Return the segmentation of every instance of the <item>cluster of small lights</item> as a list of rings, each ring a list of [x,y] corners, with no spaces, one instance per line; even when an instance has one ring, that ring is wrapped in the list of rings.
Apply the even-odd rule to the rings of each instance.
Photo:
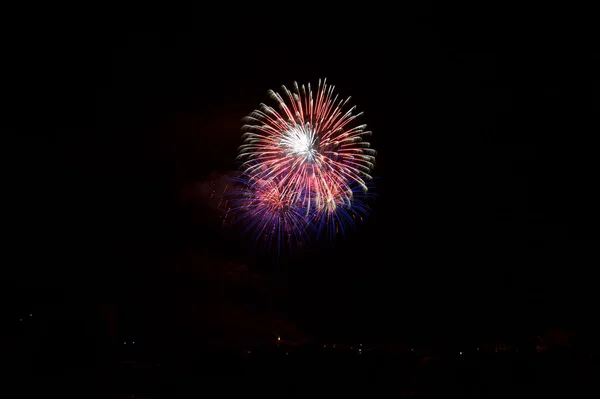
[[[360,355],[362,352],[362,348],[363,344],[361,342],[359,345],[359,348],[357,348],[357,351]],[[336,348],[336,344],[331,344],[330,347],[334,349]],[[327,344],[323,344],[324,349],[325,348],[328,348],[328,346]],[[355,350],[355,348],[354,346],[350,346],[351,351],[352,350]]]
[[[22,317],[20,317],[19,320],[20,322],[24,322],[24,318]],[[33,316],[33,313],[29,313],[28,316],[31,317]]]

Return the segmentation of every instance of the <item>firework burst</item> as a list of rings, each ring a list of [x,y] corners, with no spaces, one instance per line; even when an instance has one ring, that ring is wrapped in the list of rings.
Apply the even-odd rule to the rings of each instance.
[[[245,225],[244,233],[252,233],[256,239],[264,240],[270,245],[274,244],[278,247],[295,242],[302,242],[308,239],[307,233],[312,228],[301,208],[282,190],[282,186],[273,180],[254,180],[251,184],[244,176],[233,179],[238,184],[229,192],[231,208],[227,211],[239,216],[237,220]]]
[[[292,91],[282,85],[283,96],[271,90],[268,95],[277,103],[277,108],[263,104],[244,119],[242,142],[237,159],[241,162],[241,170],[246,189],[246,198],[252,198],[252,210],[245,215],[249,227],[262,232],[270,228],[278,229],[281,225],[283,208],[287,219],[292,214],[293,221],[286,221],[284,230],[290,237],[292,231],[305,230],[317,220],[318,232],[326,225],[338,231],[342,224],[349,224],[347,220],[356,208],[360,214],[364,210],[362,202],[357,200],[358,192],[367,193],[376,153],[365,139],[370,133],[364,124],[356,125],[355,120],[363,113],[355,113],[356,106],[347,108],[350,98],[340,100],[333,87],[320,80],[314,93],[310,84],[299,86],[295,82]],[[274,203],[282,203],[281,208],[273,207]]]

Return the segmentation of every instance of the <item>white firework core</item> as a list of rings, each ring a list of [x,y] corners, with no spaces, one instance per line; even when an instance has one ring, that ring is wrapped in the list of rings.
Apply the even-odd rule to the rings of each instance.
[[[318,152],[315,132],[308,123],[306,126],[299,125],[295,125],[284,131],[280,140],[280,145],[283,150],[290,155],[304,158],[308,162],[314,162]]]

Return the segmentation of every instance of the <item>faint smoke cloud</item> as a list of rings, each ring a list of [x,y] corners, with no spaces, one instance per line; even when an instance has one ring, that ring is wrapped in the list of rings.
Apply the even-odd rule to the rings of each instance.
[[[225,172],[212,171],[206,179],[188,184],[181,190],[180,199],[182,203],[189,205],[194,205],[205,206],[215,210],[224,210],[226,206],[225,194],[230,185],[230,179],[233,174],[232,172],[223,173]]]

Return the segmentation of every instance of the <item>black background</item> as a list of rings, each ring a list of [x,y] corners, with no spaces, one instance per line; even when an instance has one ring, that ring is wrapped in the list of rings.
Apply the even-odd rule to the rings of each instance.
[[[267,292],[268,302],[309,336],[384,341],[459,339],[485,335],[526,334],[554,325],[591,335],[598,237],[596,154],[597,80],[587,74],[597,57],[572,23],[536,12],[425,5],[394,10],[361,8],[346,10],[302,9],[278,14],[278,10],[209,10],[199,6],[162,9],[54,9],[31,14],[14,11],[19,21],[4,37],[4,151],[5,223],[4,302],[14,315],[40,308],[49,316],[66,313],[69,320],[103,320],[96,309],[109,303],[117,312],[119,334],[138,335],[150,325],[169,332],[194,324],[192,303],[212,300],[201,277],[190,281],[195,269],[232,262],[247,264],[251,272],[273,280],[282,294]],[[266,92],[285,84],[315,82],[323,76],[364,113],[363,121],[375,132],[371,144],[378,152],[375,180],[377,197],[371,217],[352,235],[331,245],[317,244],[277,263],[231,231],[224,231],[209,211],[193,211],[178,200],[184,188],[234,168],[242,117],[268,99]],[[198,253],[213,261],[189,261]],[[241,302],[264,303],[249,294]]]

